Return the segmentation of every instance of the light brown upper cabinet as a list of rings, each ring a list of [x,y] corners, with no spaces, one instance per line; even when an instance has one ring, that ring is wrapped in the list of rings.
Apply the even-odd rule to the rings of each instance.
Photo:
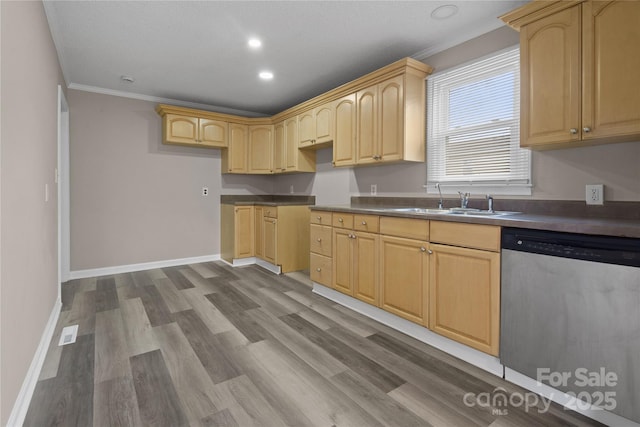
[[[229,130],[230,138],[228,150],[223,150],[221,158],[221,165],[222,173],[248,173],[248,164],[249,130],[247,125],[243,125],[232,123],[229,126]]]
[[[275,142],[274,165],[274,173],[299,172],[315,172],[315,161],[316,159],[315,152],[306,150],[304,151],[300,150],[298,144],[298,117],[293,117],[275,125]]]
[[[521,146],[544,149],[636,140],[640,138],[640,80],[636,77],[640,66],[638,51],[640,41],[640,2],[632,1],[557,1],[553,2],[532,2],[501,17],[507,24],[520,31],[521,63]]]
[[[333,146],[333,166],[345,166],[355,164],[356,134],[356,94],[351,94],[335,101],[335,140]]]
[[[223,121],[173,114],[165,114],[163,117],[163,141],[168,144],[174,144],[205,147],[214,147],[218,148],[227,147],[228,133],[227,123]]]
[[[302,113],[298,116],[299,128],[299,148],[305,148],[318,149],[330,146],[334,138],[334,109],[332,101],[310,110]]]
[[[425,116],[425,78],[433,71],[430,66],[410,58],[404,58],[270,117],[246,117],[160,104],[155,109],[163,119],[163,143],[222,148],[222,173],[261,174],[300,172],[315,172],[316,149],[334,146],[334,166],[361,165],[400,161],[425,161]]]
[[[252,125],[248,127],[249,136],[248,143],[248,173],[255,174],[268,174],[273,173],[273,125]]]
[[[379,162],[412,161],[424,162],[425,158],[424,78],[408,73],[391,78],[373,86],[361,90],[356,93],[356,159],[355,164],[360,165]]]
[[[280,173],[286,171],[286,162],[285,158],[286,154],[285,137],[285,128],[284,121],[274,124],[274,161],[273,159],[275,173]]]

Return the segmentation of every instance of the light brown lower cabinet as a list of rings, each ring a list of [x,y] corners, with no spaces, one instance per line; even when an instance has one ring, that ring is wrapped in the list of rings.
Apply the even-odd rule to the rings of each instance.
[[[236,206],[232,204],[222,204],[221,209],[221,258],[231,263],[236,259],[252,257],[257,257],[280,267],[283,273],[292,271],[305,270],[309,268],[309,211],[307,205],[287,205],[283,206],[263,205],[246,205]]]
[[[254,256],[254,206],[237,206],[229,204],[223,204],[221,208],[221,258],[232,263],[234,259],[246,258]]]
[[[427,327],[434,332],[489,354],[497,356],[499,349],[500,297],[500,230],[498,226],[355,214],[340,212],[311,211],[311,280],[368,303],[415,323]]]
[[[497,356],[499,347],[500,297],[500,254],[495,252],[436,244],[431,244],[430,249],[432,250],[429,282],[430,294],[429,328],[435,332],[487,353]]]
[[[332,258],[327,256],[317,254],[312,252],[310,255],[310,279],[314,282],[319,283],[328,287],[332,287]]]
[[[263,259],[275,265],[277,261],[277,249],[278,219],[268,217],[264,217],[263,228],[263,242],[264,246],[263,251]]]
[[[264,225],[264,206],[255,205],[254,208],[254,252],[256,257],[262,258],[264,255],[264,231],[263,233]]]
[[[333,248],[334,252],[333,265],[333,288],[370,304],[377,306],[379,296],[377,267],[379,256],[379,236],[376,234],[345,229],[333,228]]]
[[[428,252],[429,242],[383,235],[380,238],[380,274],[381,308],[413,322],[426,326],[428,325],[428,314],[429,304],[428,286],[430,257]]]

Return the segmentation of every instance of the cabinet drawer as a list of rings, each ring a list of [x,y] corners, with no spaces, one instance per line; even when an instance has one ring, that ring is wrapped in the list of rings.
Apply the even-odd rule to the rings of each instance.
[[[393,236],[410,238],[425,241],[429,240],[429,221],[427,220],[389,217],[381,217],[379,228],[381,234]]]
[[[322,225],[331,226],[332,213],[330,212],[318,211],[313,211],[313,209],[310,213],[310,223],[313,224],[318,224]]]
[[[332,256],[332,228],[328,226],[324,226],[315,224],[310,224],[310,251],[319,254],[327,256]]]
[[[332,216],[332,223],[333,227],[351,229],[353,228],[353,215],[344,213],[334,212]]]
[[[431,242],[492,251],[496,252],[500,252],[500,227],[496,226],[476,224],[469,224],[438,221],[431,221],[430,230],[430,238]]]
[[[355,214],[354,217],[354,229],[359,231],[363,231],[375,233],[379,233],[379,216],[375,215],[365,215]]]
[[[332,259],[326,256],[319,255],[311,252],[310,257],[310,279],[313,281],[324,285],[330,287],[332,286]]]
[[[278,210],[277,207],[269,206],[265,206],[263,212],[264,217],[273,218],[278,218],[277,211]]]

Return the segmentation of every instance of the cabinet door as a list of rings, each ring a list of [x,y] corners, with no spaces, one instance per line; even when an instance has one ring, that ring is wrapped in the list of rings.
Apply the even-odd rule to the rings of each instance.
[[[263,222],[264,226],[263,230],[264,238],[264,259],[272,264],[276,265],[277,261],[277,250],[276,252],[277,244],[277,219],[265,217]]]
[[[332,275],[332,259],[329,257],[321,255],[314,253],[310,253],[310,279],[314,282],[319,283],[328,287],[332,287],[331,273]]]
[[[380,296],[381,308],[416,323],[427,326],[428,322],[428,275],[429,258],[427,242],[380,235]]]
[[[285,156],[285,166],[286,170],[293,171],[298,170],[298,153],[299,149],[298,142],[298,124],[297,117],[294,117],[285,121],[285,139],[286,143]]]
[[[477,349],[498,356],[500,313],[500,253],[435,244],[431,244],[432,252],[430,270],[430,309],[429,328],[435,332]]]
[[[356,149],[356,164],[362,164],[376,162],[379,155],[377,151],[377,92],[377,86],[357,92],[357,105],[356,112],[357,116]]]
[[[378,278],[379,246],[379,235],[371,233],[355,232],[355,239],[353,239],[353,295],[357,298],[372,305],[379,306]]]
[[[333,254],[332,277],[332,283],[334,289],[349,295],[353,295],[353,281],[352,274],[353,256],[352,231],[348,229],[343,229],[333,228],[333,243],[332,248]]]
[[[334,136],[334,119],[333,102],[319,107],[317,107],[314,112],[315,128],[315,144],[326,143],[333,141]]]
[[[275,173],[282,172],[286,171],[286,159],[285,130],[285,126],[283,122],[274,125],[274,169]]]
[[[226,122],[216,120],[204,119],[200,118],[199,121],[199,140],[200,144],[213,147],[227,147],[228,143],[228,126]]]
[[[254,227],[254,221],[253,214],[254,210],[253,206],[239,206],[235,208],[235,224],[234,237],[235,242],[234,258],[244,258],[254,256],[254,235],[253,231]]]
[[[381,157],[380,161],[394,161],[403,159],[404,155],[404,99],[403,76],[398,76],[382,83],[378,85],[378,124],[378,153]]]
[[[249,173],[264,174],[268,174],[273,173],[273,167],[272,163],[273,159],[273,144],[272,135],[273,131],[272,126],[266,125],[258,125],[254,126],[249,126]]]
[[[347,166],[355,164],[356,134],[356,94],[351,94],[336,101],[335,108],[335,139],[333,145],[333,166]]]
[[[165,132],[165,141],[168,142],[188,144],[198,144],[198,119],[194,117],[183,116],[172,114],[167,114],[164,116]]]
[[[299,131],[299,147],[308,147],[312,145],[315,138],[315,118],[312,110],[298,115]]]
[[[527,147],[579,140],[581,123],[581,76],[580,47],[581,43],[580,6],[578,5],[521,27],[520,35],[521,59],[521,146]]]
[[[226,171],[232,173],[247,173],[248,127],[245,125],[231,124],[229,125],[230,139],[228,152],[224,154],[227,157],[225,162],[227,169]]]
[[[264,232],[263,228],[264,214],[264,206],[254,206],[254,247],[255,256],[260,258],[264,258]]]
[[[640,134],[640,84],[638,80],[638,70],[640,70],[640,2],[634,1],[590,1],[583,4],[583,86],[584,90],[582,127],[590,130],[581,134],[585,141],[594,138]]]

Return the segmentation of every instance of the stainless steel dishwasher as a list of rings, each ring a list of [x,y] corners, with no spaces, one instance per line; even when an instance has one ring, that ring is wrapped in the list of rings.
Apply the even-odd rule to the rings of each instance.
[[[502,234],[502,282],[500,358],[503,365],[526,376],[626,418],[640,423],[640,239],[607,237],[512,228],[504,228]]]

